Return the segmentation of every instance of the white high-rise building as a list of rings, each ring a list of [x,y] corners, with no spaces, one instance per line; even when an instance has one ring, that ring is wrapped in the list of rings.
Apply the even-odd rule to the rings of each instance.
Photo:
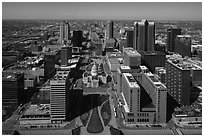
[[[156,122],[159,123],[166,123],[166,110],[167,90],[166,86],[161,83],[152,73],[144,73],[142,79],[142,84],[144,88],[148,93],[152,100],[153,105],[156,106]]]
[[[70,39],[70,27],[68,21],[64,21],[66,22],[62,22],[60,26],[60,44],[65,44],[65,40],[67,43]]]
[[[50,85],[51,89],[50,96],[51,116],[51,119],[52,123],[59,123],[63,122],[66,118],[66,81],[68,80],[67,77],[69,73],[69,71],[58,71],[54,78],[50,80]]]

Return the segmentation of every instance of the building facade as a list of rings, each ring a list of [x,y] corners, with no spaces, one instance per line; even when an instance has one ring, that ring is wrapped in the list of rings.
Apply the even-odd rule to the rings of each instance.
[[[165,67],[166,55],[164,53],[160,52],[139,52],[141,55],[141,65],[143,65],[147,67],[153,74],[155,70],[155,67]]]
[[[2,75],[2,107],[5,108],[14,108],[19,105],[25,101],[25,97],[24,82],[24,74],[22,73],[17,73],[3,72]]]
[[[55,60],[56,56],[55,58],[56,54],[54,53],[48,53],[44,55],[44,79],[45,83],[48,79],[52,78],[55,74]]]
[[[177,35],[175,39],[175,53],[177,53],[181,55],[182,57],[186,56],[190,57],[191,55],[191,37],[188,35]]]
[[[107,22],[106,31],[106,39],[109,39],[114,38],[114,26],[113,21],[109,21]]]
[[[148,22],[147,20],[143,20],[140,22],[134,22],[134,41],[133,39],[134,43],[133,45],[134,49],[135,49],[139,51],[154,51],[155,37],[155,23],[153,22]]]
[[[65,21],[61,23],[60,28],[60,44],[64,44],[68,42],[71,38],[70,33],[70,26],[68,22],[69,21]]]
[[[151,73],[144,73],[142,79],[142,85],[146,91],[147,91],[150,96],[152,100],[153,105],[156,106],[156,122],[159,123],[166,123],[166,107],[167,94],[167,90],[166,86],[165,86]]]
[[[64,46],[62,47],[61,48],[61,66],[67,66],[68,65],[68,61],[72,56],[72,49],[73,48]]]
[[[127,47],[132,47],[133,49],[133,41],[134,31],[132,30],[127,30],[126,33],[127,33],[126,42]]]
[[[138,66],[138,68],[141,64],[141,57],[140,53],[138,53],[135,49],[131,48],[124,48],[124,65],[127,66],[134,66],[134,67]]]
[[[67,90],[66,87],[66,83],[68,79],[68,77],[69,71],[58,71],[54,78],[50,80],[50,97],[51,115],[51,122],[54,123],[60,123],[66,120],[67,105],[69,105],[66,102],[67,98],[66,94]]]
[[[168,59],[166,62],[166,83],[167,89],[168,91],[177,102],[181,105],[189,105],[190,103],[190,78],[190,69],[188,69],[184,66],[182,66],[182,63],[175,59]]]
[[[181,35],[181,29],[179,28],[168,28],[167,31],[167,43],[166,41],[167,46],[167,50],[171,52],[175,52],[175,39],[177,35]]]

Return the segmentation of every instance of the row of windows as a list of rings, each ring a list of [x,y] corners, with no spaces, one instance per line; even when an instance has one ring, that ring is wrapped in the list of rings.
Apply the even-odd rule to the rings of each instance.
[[[137,122],[149,122],[149,119],[137,119]]]
[[[138,116],[149,116],[149,113],[138,113]]]
[[[134,119],[127,119],[127,122],[134,122]]]

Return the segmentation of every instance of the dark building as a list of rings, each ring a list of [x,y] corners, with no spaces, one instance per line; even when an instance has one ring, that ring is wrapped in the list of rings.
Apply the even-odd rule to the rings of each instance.
[[[133,37],[134,31],[132,30],[127,30],[126,34],[127,32],[126,43],[127,47],[133,47]]]
[[[102,55],[102,52],[103,48],[102,50],[103,46],[103,45],[99,43],[96,43],[95,46],[95,55],[100,56]]]
[[[3,108],[14,108],[22,103],[24,103],[25,99],[26,99],[24,87],[24,73],[17,73],[7,72],[3,72],[2,77],[2,104]]]
[[[141,54],[141,65],[143,65],[147,67],[153,74],[155,70],[155,67],[165,67],[166,57],[166,55],[164,53],[160,52],[156,51],[158,52],[144,52],[140,51],[139,53]]]
[[[140,22],[134,22],[134,33],[133,44],[133,48],[137,50],[138,51],[154,51],[155,37],[155,23],[153,22],[148,22],[147,20],[143,20]]]
[[[166,83],[167,89],[168,91],[177,102],[181,105],[189,105],[190,103],[190,80],[191,82],[190,73],[190,69],[188,69],[184,66],[177,60],[173,59],[172,60],[168,59],[166,62]]]
[[[109,21],[107,22],[106,33],[106,37],[107,39],[114,38],[113,34],[114,36],[114,28],[113,21]]]
[[[67,66],[68,65],[68,61],[72,56],[72,48],[70,47],[62,47],[61,50],[61,66]]]
[[[55,59],[56,53],[50,52],[52,53],[48,53],[44,55],[44,79],[45,83],[46,81],[54,76],[56,71],[55,68]]]
[[[83,33],[82,31],[73,31],[73,36],[72,41],[73,47],[82,47]]]
[[[188,35],[177,35],[175,39],[175,52],[179,54],[183,57],[185,56],[189,56],[190,58],[191,54],[191,37]]]
[[[175,52],[175,39],[177,35],[181,35],[181,29],[179,28],[168,28],[167,31],[167,40],[166,44],[167,46],[167,50],[171,52]]]
[[[158,43],[156,43],[154,47],[155,51],[159,51],[165,53],[166,51],[166,47],[165,46]]]

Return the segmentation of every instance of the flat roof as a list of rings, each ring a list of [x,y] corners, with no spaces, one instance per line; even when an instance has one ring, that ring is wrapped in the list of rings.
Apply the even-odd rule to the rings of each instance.
[[[137,57],[137,56],[141,57],[140,53],[138,52],[136,52],[138,51],[132,48],[125,48],[124,51],[127,55],[133,57]]]
[[[123,74],[125,77],[128,83],[131,88],[139,88],[139,86],[134,78],[132,74],[128,73],[123,73]]]
[[[28,109],[24,114],[25,115],[46,115],[50,114],[50,104],[44,104],[40,106],[36,105],[31,105]]]
[[[152,81],[155,87],[160,88],[166,88],[166,86],[165,86],[155,77],[156,76],[151,73],[146,73],[145,75]]]
[[[120,66],[120,69],[124,70],[123,69],[125,70],[132,69],[128,66]]]

